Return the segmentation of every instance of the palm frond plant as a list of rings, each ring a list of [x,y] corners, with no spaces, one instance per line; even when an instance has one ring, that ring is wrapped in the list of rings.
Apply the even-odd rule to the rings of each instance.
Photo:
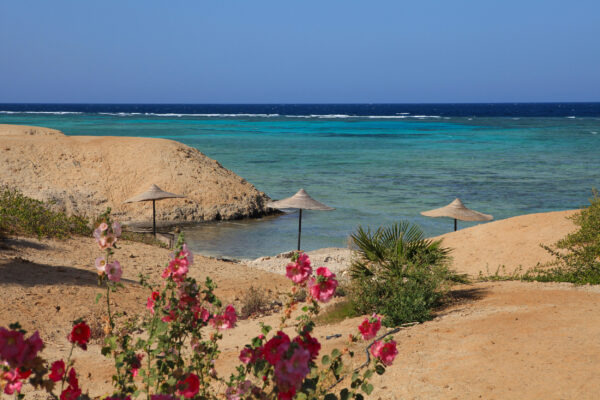
[[[384,315],[384,324],[393,325],[416,321],[421,322],[430,318],[431,311],[445,293],[445,289],[455,276],[448,268],[450,257],[450,249],[442,247],[442,241],[426,239],[420,227],[404,220],[391,226],[381,227],[374,231],[360,227],[350,236],[355,252],[355,256],[350,268],[350,275],[352,283],[351,299],[357,312],[364,313],[376,312]]]

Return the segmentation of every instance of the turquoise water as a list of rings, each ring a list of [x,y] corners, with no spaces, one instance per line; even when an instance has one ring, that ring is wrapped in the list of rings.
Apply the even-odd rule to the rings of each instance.
[[[467,206],[500,219],[528,213],[576,208],[587,204],[593,187],[600,187],[600,117],[409,117],[404,118],[332,117],[234,116],[230,117],[133,115],[0,113],[0,123],[40,125],[58,129],[70,135],[104,135],[158,137],[176,140],[196,148],[246,179],[274,199],[288,197],[302,187],[316,199],[337,209],[330,212],[305,211],[303,221],[303,250],[346,245],[348,236],[358,225],[375,227],[404,219],[420,224],[428,235],[437,235],[452,230],[452,220],[425,218],[418,212],[445,205],[459,196]],[[206,254],[243,258],[271,254],[295,248],[297,233],[297,214],[255,220],[212,223],[186,229],[187,238],[193,250]],[[459,221],[459,228],[473,225]]]

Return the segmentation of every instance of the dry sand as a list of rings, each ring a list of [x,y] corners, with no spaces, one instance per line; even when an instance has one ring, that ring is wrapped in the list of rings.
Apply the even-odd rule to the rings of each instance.
[[[192,222],[238,218],[262,215],[266,212],[267,196],[245,180],[195,149],[171,140],[126,137],[78,136],[65,136],[59,131],[46,128],[0,124],[0,183],[19,189],[26,195],[40,200],[55,202],[54,208],[75,214],[94,218],[111,206],[114,215],[124,222],[149,222],[152,214],[152,202],[129,204],[121,204],[127,199],[148,189],[151,184],[156,184],[164,190],[185,195],[185,199],[162,200],[157,205],[157,218],[159,222]]]
[[[497,272],[506,275],[514,272],[520,268],[526,270],[534,267],[539,263],[547,263],[553,258],[540,244],[551,245],[577,228],[569,218],[578,210],[567,210],[554,212],[530,214],[482,224],[441,235],[432,239],[442,239],[443,246],[451,248],[452,268],[461,273],[465,273],[475,278],[481,274],[487,276]],[[343,277],[353,256],[352,250],[341,248],[326,248],[307,252],[313,265],[326,267]],[[283,266],[288,262],[291,251],[274,256],[261,257],[254,260],[241,260],[247,265],[277,273],[285,273]]]
[[[453,302],[439,312],[434,320],[406,329],[395,335],[400,350],[396,361],[384,376],[375,378],[375,391],[372,398],[393,399],[522,399],[554,398],[559,399],[596,399],[600,389],[600,341],[600,291],[598,287],[516,282],[492,282],[458,287],[452,292]],[[104,315],[103,304],[94,305],[93,298],[98,291],[92,261],[99,253],[93,239],[79,238],[62,241],[17,238],[0,243],[0,296],[3,305],[0,309],[0,327],[19,319],[26,329],[38,328],[47,345],[44,354],[51,359],[67,356],[68,348],[65,337],[71,320],[80,316],[87,317],[97,332]],[[571,211],[519,217],[471,228],[443,236],[455,249],[455,260],[457,269],[476,274],[482,265],[518,266],[543,261],[545,251],[534,255],[540,241],[552,242],[574,228],[563,220]],[[289,282],[283,276],[238,264],[197,256],[191,273],[199,279],[209,274],[219,283],[218,293],[228,302],[236,302],[251,285],[275,296],[289,289]],[[125,288],[113,297],[115,308],[132,312],[142,311],[148,292],[134,282],[139,271],[157,277],[168,258],[170,251],[141,244],[121,242],[115,255],[125,266]],[[75,356],[82,383],[92,396],[107,394],[110,389],[111,363],[99,354],[99,344],[96,340],[86,352],[76,351]],[[222,343],[223,354],[217,366],[220,373],[225,376],[236,364],[239,350],[252,337],[260,321],[277,325],[277,315],[240,321],[239,327],[227,332]],[[361,317],[317,327],[316,334],[327,352],[334,347],[342,347],[348,334],[355,333]],[[364,347],[362,343],[354,346],[360,363]],[[340,339],[325,340],[325,335],[341,333]],[[282,269],[287,261],[282,258]]]

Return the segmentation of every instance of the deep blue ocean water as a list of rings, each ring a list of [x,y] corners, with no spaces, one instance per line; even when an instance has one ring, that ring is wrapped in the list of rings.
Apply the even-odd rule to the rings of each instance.
[[[375,227],[404,219],[420,224],[428,235],[436,235],[452,230],[452,220],[425,218],[418,212],[445,205],[459,196],[468,207],[493,215],[497,219],[530,213],[576,208],[587,204],[593,187],[600,188],[600,103],[538,104],[452,104],[228,105],[172,105],[0,104],[0,123],[38,125],[59,129],[69,135],[103,135],[157,137],[176,140],[197,148],[246,179],[274,199],[288,197],[303,187],[315,198],[337,209],[330,212],[305,211],[303,221],[303,250],[346,245],[348,236],[358,225]],[[296,247],[297,213],[254,220],[212,223],[186,229],[187,239],[193,249],[204,254],[246,258],[278,253]],[[473,225],[459,222],[459,228]]]

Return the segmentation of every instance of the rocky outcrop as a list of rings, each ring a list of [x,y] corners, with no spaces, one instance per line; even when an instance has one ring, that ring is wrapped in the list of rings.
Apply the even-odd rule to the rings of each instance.
[[[157,202],[157,219],[162,222],[175,223],[235,219],[265,215],[268,197],[245,180],[195,149],[171,140],[127,137],[66,136],[59,131],[47,128],[10,125],[0,125],[0,183],[20,190],[27,196],[53,203],[53,207],[67,212],[92,218],[103,212],[107,207],[111,207],[114,215],[124,222],[147,222],[152,214],[152,202],[122,204],[125,200],[144,191],[154,183],[166,191],[186,195],[184,199],[168,199]]]

